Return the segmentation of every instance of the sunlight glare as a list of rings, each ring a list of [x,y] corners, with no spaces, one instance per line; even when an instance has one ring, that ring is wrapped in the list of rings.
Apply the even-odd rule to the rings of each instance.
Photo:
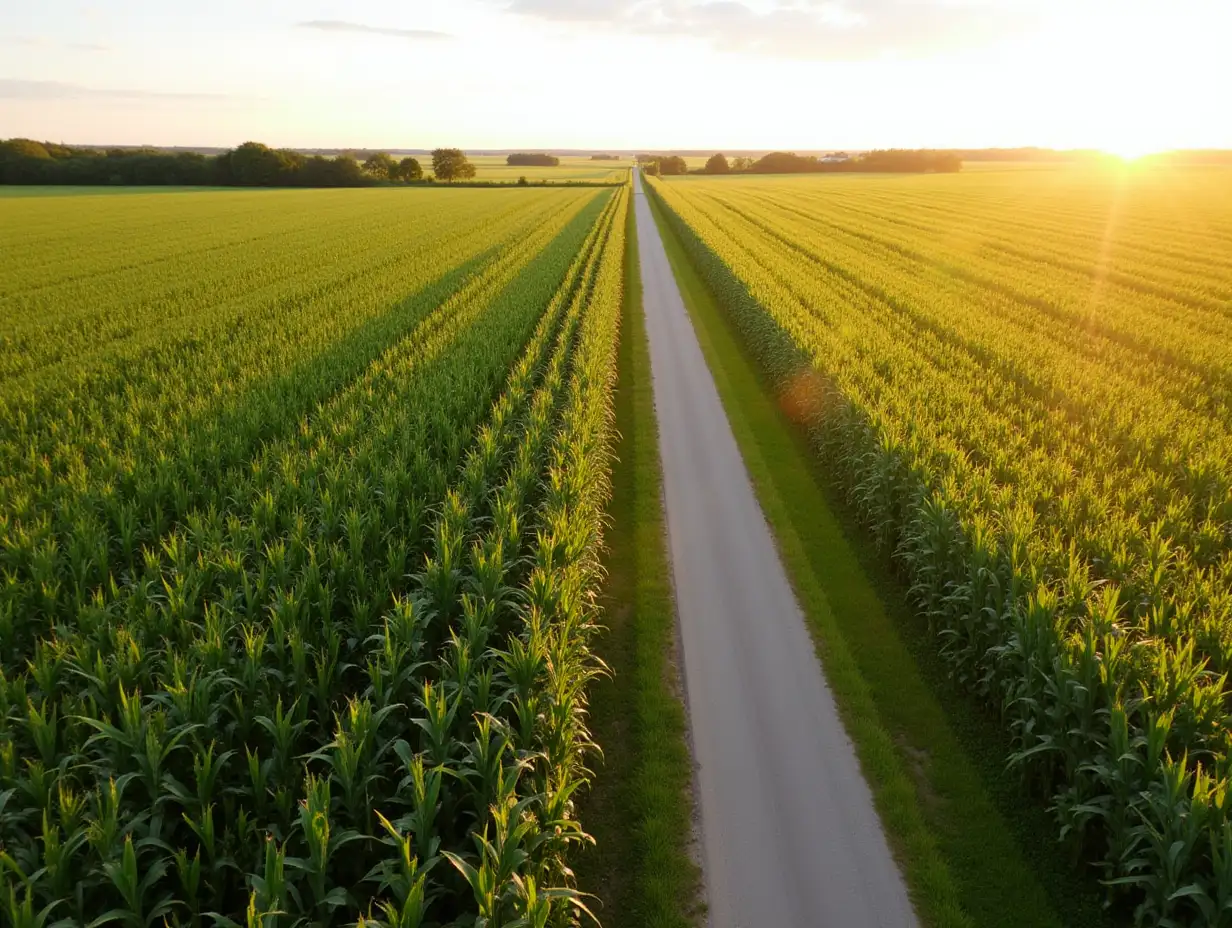
[[[1144,142],[1127,142],[1108,145],[1103,148],[1106,152],[1119,158],[1126,162],[1133,162],[1147,155],[1156,153],[1161,149]]]

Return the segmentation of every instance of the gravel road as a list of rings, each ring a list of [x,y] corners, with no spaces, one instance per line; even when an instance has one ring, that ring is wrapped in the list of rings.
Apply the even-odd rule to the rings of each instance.
[[[640,173],[635,171],[635,208],[671,556],[683,654],[683,670],[697,771],[703,859],[711,928],[915,928],[917,922],[833,700],[696,337],[642,189]]]

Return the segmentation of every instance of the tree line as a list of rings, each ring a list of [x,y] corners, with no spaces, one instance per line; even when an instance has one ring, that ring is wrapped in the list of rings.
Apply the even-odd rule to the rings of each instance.
[[[475,167],[460,149],[437,149],[430,154],[434,177],[426,178],[420,160],[411,156],[399,160],[384,152],[374,152],[361,161],[349,153],[328,157],[272,148],[257,142],[248,142],[215,156],[189,152],[167,152],[151,148],[84,148],[17,138],[0,141],[0,184],[91,185],[157,185],[285,187],[356,187],[380,184],[467,180],[475,177]]]
[[[814,173],[833,172],[944,173],[961,171],[963,158],[951,151],[890,149],[869,151],[855,156],[839,153],[819,158],[814,155],[800,155],[793,152],[771,152],[756,159],[741,157],[730,161],[721,153],[711,156],[704,167],[691,173],[710,174],[747,173],[752,174]],[[671,173],[686,173],[682,169]]]

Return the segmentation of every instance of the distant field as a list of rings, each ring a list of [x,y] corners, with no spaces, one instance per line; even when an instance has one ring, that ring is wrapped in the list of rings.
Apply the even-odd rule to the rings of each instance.
[[[511,901],[545,874],[564,874],[582,833],[571,804],[591,774],[585,687],[600,668],[591,653],[610,456],[612,393],[622,298],[628,187],[611,188],[282,190],[7,197],[0,199],[0,751],[0,835],[9,924],[120,922],[225,924],[355,924],[383,911],[381,924],[471,924],[486,911],[446,855],[471,855],[484,834],[519,844],[496,871],[477,861],[495,896]],[[545,894],[536,907],[538,924],[568,923],[567,900]]]
[[[572,158],[562,157],[560,165],[555,167],[508,166],[506,162],[506,156],[471,156],[470,160],[477,167],[476,179],[509,182],[516,182],[522,175],[532,182],[536,180],[621,182],[627,178],[632,161],[593,161],[588,158]],[[426,170],[430,170],[430,157],[421,158]]]
[[[823,459],[886,552],[893,552],[953,677],[1002,716],[1028,779],[1049,795],[1069,846],[1121,883],[1145,924],[1213,925],[1232,836],[1232,814],[1223,799],[1232,784],[1232,733],[1227,724],[1232,666],[1232,169],[988,165],[962,174],[671,178],[652,182],[694,259],[791,409],[813,433]]]

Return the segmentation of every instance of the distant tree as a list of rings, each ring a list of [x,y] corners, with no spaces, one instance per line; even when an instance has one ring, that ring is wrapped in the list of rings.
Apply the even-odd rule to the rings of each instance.
[[[46,160],[52,158],[45,144],[30,139],[20,138],[12,138],[0,143],[0,159],[19,158],[28,158]]]
[[[331,186],[362,186],[365,182],[365,176],[358,160],[351,156],[344,154],[338,156],[330,161],[330,172]]]
[[[515,153],[507,156],[507,165],[512,166],[531,166],[554,167],[559,165],[560,159],[554,155],[543,153]]]
[[[211,182],[211,168],[210,161],[206,156],[193,152],[180,152],[172,156],[175,166],[175,184],[198,186],[207,185]]]
[[[397,168],[397,178],[406,181],[417,181],[423,179],[423,169],[418,159],[411,157],[407,157],[402,159]]]
[[[717,153],[708,159],[704,168],[704,173],[709,174],[730,174],[731,168],[725,156],[721,153]]]
[[[142,185],[299,186],[326,187],[367,185],[374,181],[354,158],[310,156],[291,150],[275,150],[256,142],[249,142],[213,156],[191,151],[138,148],[83,149],[22,139],[0,142],[0,184]]]
[[[43,145],[51,158],[59,160],[67,159],[76,155],[77,151],[71,147],[56,143],[44,142]]]
[[[747,169],[752,173],[802,173],[816,171],[819,166],[818,159],[814,156],[802,156],[792,152],[773,152],[761,157]]]
[[[753,158],[745,156],[740,156],[733,159],[731,167],[732,172],[741,172],[749,170],[753,163]]]
[[[659,169],[660,175],[683,175],[688,173],[688,167],[683,157],[677,156],[663,156],[658,159]]]
[[[291,167],[284,153],[273,150],[263,144],[249,141],[244,143],[231,152],[230,161],[230,170],[234,183],[241,186],[272,186],[286,182],[285,176]]]
[[[279,173],[275,182],[278,185],[303,185],[303,172],[308,158],[299,152],[286,149],[277,149],[276,153],[280,160]]]
[[[211,174],[211,183],[221,186],[231,186],[236,184],[231,166],[232,150],[227,150],[213,159]]]
[[[433,173],[437,179],[449,182],[458,179],[468,179],[475,176],[475,169],[463,151],[455,148],[451,149],[438,148],[432,152]]]
[[[344,187],[363,186],[372,183],[371,175],[366,174],[358,160],[348,154],[342,154],[332,159],[318,155],[307,158],[300,172],[300,185],[312,187]]]
[[[528,181],[527,176],[523,175],[518,178],[517,185],[522,186],[528,186]]]
[[[642,164],[643,173],[650,176],[660,176],[660,162],[656,160],[651,160]]]
[[[863,171],[896,172],[904,173],[917,172],[957,172],[962,170],[962,159],[957,153],[950,151],[920,150],[891,150],[871,150],[862,155],[855,164],[855,169]]]
[[[301,182],[304,187],[322,187],[333,186],[331,174],[334,160],[320,155],[312,155],[307,158],[301,173]]]
[[[382,152],[375,152],[367,157],[363,164],[363,171],[375,180],[388,180],[393,178],[398,170],[398,165],[389,154]]]

